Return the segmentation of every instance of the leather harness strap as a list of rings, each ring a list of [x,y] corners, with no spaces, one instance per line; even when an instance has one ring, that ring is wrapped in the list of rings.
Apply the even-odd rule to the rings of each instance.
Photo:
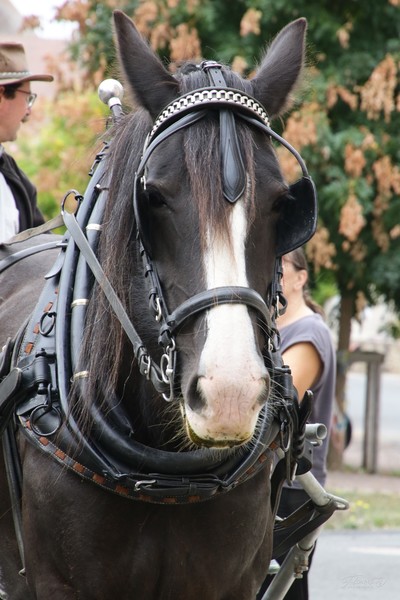
[[[125,309],[106,276],[95,254],[91,248],[85,236],[74,215],[67,212],[63,212],[64,222],[74,241],[83,255],[98,283],[102,289],[120,322],[132,345],[136,357],[138,361],[140,371],[142,375],[151,380],[155,388],[159,393],[163,393],[169,390],[169,385],[164,382],[160,373],[159,367],[153,361],[149,364],[147,360],[148,354],[142,341],[127,314]]]
[[[230,111],[222,108],[219,112],[220,134],[220,149],[223,193],[225,197],[229,202],[234,203],[242,196],[245,191],[246,185],[246,175],[240,146],[236,128],[235,115]],[[218,88],[226,88],[228,87],[223,74],[221,65],[213,61],[204,61],[198,66],[208,74],[212,85]]]
[[[23,259],[36,254],[42,252],[59,247],[59,241],[53,241],[49,242],[21,250],[10,255],[0,261],[0,274],[10,267]]]
[[[55,217],[47,221],[43,224],[23,231],[17,234],[8,240],[7,239],[6,245],[10,245],[21,242],[41,234],[46,233],[52,230],[63,226],[64,224],[61,214]]]

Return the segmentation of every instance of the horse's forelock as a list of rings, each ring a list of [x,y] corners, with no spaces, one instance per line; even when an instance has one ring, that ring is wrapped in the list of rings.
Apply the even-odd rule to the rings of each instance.
[[[213,117],[203,119],[185,131],[185,158],[194,202],[198,209],[200,226],[200,238],[204,247],[206,243],[207,233],[211,231],[216,235],[223,237],[230,243],[229,235],[230,229],[227,222],[229,215],[229,203],[223,200],[222,182],[220,164],[219,133],[218,113],[216,111]],[[236,124],[243,159],[248,176],[249,185],[246,186],[246,197],[250,220],[252,216],[254,189],[253,143],[248,128],[237,119]],[[197,89],[210,86],[210,81],[205,71],[192,64],[188,64],[183,67],[179,78],[181,95]],[[251,83],[227,68],[223,68],[223,75],[228,86],[238,89],[246,93],[251,93]]]

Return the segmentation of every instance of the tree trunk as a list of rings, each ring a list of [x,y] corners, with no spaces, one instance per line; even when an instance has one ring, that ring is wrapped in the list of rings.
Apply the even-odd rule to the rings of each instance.
[[[338,346],[337,378],[336,385],[336,403],[334,419],[329,445],[328,458],[328,468],[334,470],[339,470],[343,465],[343,455],[345,444],[345,431],[343,427],[343,415],[346,401],[345,397],[346,377],[348,365],[348,357],[350,350],[351,320],[354,314],[355,300],[354,294],[346,292],[341,294],[339,325]]]

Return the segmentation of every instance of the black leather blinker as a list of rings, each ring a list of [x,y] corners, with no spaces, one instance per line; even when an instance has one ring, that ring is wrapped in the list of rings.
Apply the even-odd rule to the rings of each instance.
[[[286,198],[282,200],[281,210],[277,228],[277,241],[276,256],[282,256],[305,244],[314,234],[317,226],[317,197],[315,187],[312,179],[308,176],[304,176],[289,187],[289,193]]]

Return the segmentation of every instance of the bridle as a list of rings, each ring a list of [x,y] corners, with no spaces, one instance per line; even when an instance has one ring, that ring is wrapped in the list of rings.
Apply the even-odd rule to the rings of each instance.
[[[152,358],[105,275],[95,254],[82,231],[81,225],[72,214],[62,210],[64,222],[110,303],[131,343],[142,375],[151,381],[156,390],[168,401],[174,399],[176,391],[176,376],[177,354],[176,333],[189,318],[220,304],[243,304],[256,311],[262,330],[266,335],[266,345],[263,353],[266,366],[271,370],[277,335],[274,319],[285,309],[286,303],[280,283],[282,274],[281,256],[308,241],[315,231],[317,214],[315,189],[302,157],[287,141],[271,129],[267,113],[260,103],[248,94],[226,86],[221,65],[212,61],[205,61],[198,67],[207,73],[213,86],[196,89],[174,100],[159,115],[145,141],[141,159],[134,178],[133,204],[139,245],[148,288],[150,309],[159,327],[158,341],[163,350],[159,363]],[[208,115],[210,110],[219,111],[220,119],[220,139],[223,191],[224,197],[231,203],[236,202],[243,192],[245,184],[245,173],[236,131],[235,118],[240,118],[286,147],[296,158],[302,171],[302,178],[290,186],[288,199],[282,211],[282,217],[278,225],[276,255],[274,274],[266,302],[255,290],[243,287],[221,287],[203,291],[185,301],[172,312],[168,310],[159,279],[151,254],[151,244],[146,234],[139,205],[139,196],[146,186],[146,166],[153,152],[162,142],[177,132],[199,121]]]
[[[105,275],[95,254],[91,249],[74,215],[63,212],[64,222],[106,296],[130,341],[142,375],[149,380],[166,401],[172,401],[177,395],[177,349],[176,335],[180,327],[189,319],[219,304],[243,304],[255,311],[266,339],[263,355],[266,366],[271,372],[277,350],[276,341],[278,337],[274,319],[285,310],[286,304],[280,283],[282,274],[281,256],[306,242],[315,232],[317,211],[315,189],[304,162],[298,152],[283,138],[272,129],[266,111],[256,99],[239,90],[227,87],[220,64],[206,60],[198,66],[208,74],[212,86],[196,89],[174,100],[159,115],[145,141],[140,161],[134,177],[133,202],[137,238],[148,288],[149,308],[158,327],[158,343],[162,349],[161,358],[157,360],[152,357],[135,328]],[[237,135],[235,118],[239,118],[286,147],[296,158],[302,171],[302,178],[289,188],[289,194],[282,211],[282,219],[278,224],[276,258],[272,282],[267,294],[267,302],[253,289],[236,286],[215,288],[203,291],[186,300],[170,313],[153,259],[151,242],[144,226],[143,211],[139,203],[146,188],[146,175],[148,162],[153,153],[165,140],[209,115],[211,111],[218,111],[220,120],[220,142],[223,194],[228,202],[236,202],[243,192],[246,176]]]
[[[87,192],[77,214],[64,213],[64,221],[74,242],[112,307],[132,346],[140,372],[167,401],[175,398],[177,373],[177,347],[175,336],[181,326],[189,319],[218,304],[243,304],[256,311],[266,333],[266,346],[263,350],[264,360],[272,380],[276,397],[282,400],[276,412],[265,406],[260,412],[257,428],[248,448],[241,454],[227,452],[211,466],[209,451],[205,453],[203,449],[173,454],[143,446],[133,438],[127,439],[111,427],[92,402],[90,418],[100,426],[101,436],[94,439],[96,450],[85,439],[74,420],[67,402],[70,383],[65,374],[65,335],[62,330],[69,308],[68,300],[58,307],[57,368],[61,410],[67,416],[68,428],[85,449],[82,461],[86,464],[95,464],[97,472],[107,473],[107,482],[125,480],[133,498],[139,498],[141,489],[158,500],[166,492],[165,481],[168,481],[168,495],[185,502],[194,487],[202,498],[219,491],[227,491],[250,476],[280,432],[282,448],[289,448],[288,441],[297,429],[294,424],[295,414],[288,414],[296,405],[290,369],[283,365],[276,339],[275,317],[284,301],[280,284],[281,262],[277,252],[274,278],[266,301],[255,290],[239,287],[222,287],[203,291],[186,300],[171,312],[167,308],[158,276],[152,257],[150,240],[146,236],[139,204],[140,196],[146,184],[146,167],[153,152],[165,139],[205,117],[210,110],[229,111],[234,119],[241,118],[279,142],[282,138],[270,128],[266,112],[255,99],[240,91],[223,88],[209,87],[196,90],[177,99],[162,112],[147,138],[134,180],[133,205],[136,223],[136,233],[148,288],[149,305],[158,328],[158,339],[163,350],[160,362],[153,360],[106,276],[95,253],[82,230],[91,218],[83,216],[91,202],[101,214],[99,202],[91,199],[92,191]],[[278,240],[279,253],[285,253],[307,241],[314,231],[316,216],[314,187],[300,156],[286,141],[281,141],[299,160],[303,173],[302,179],[295,184],[290,199],[302,217],[296,231],[293,222],[293,206],[288,204],[286,220],[292,218],[293,230],[285,239]],[[240,174],[232,179],[227,172],[223,177],[225,198],[234,203],[240,184]],[[64,291],[74,286],[69,274],[73,269],[64,269],[66,277],[61,279],[59,301],[64,297]],[[95,191],[105,172],[105,161],[100,161],[91,184]],[[236,136],[232,121],[224,119],[222,136]],[[70,331],[82,332],[83,322],[78,320]],[[132,465],[140,466],[140,474],[132,474]],[[121,462],[115,461],[114,448],[117,448]],[[235,165],[237,155],[235,151],[230,161]],[[104,203],[107,196],[101,192]],[[183,485],[182,474],[186,477]]]
[[[267,113],[257,100],[241,91],[227,87],[220,64],[211,61],[205,61],[198,66],[208,74],[212,87],[197,89],[176,99],[162,111],[147,137],[134,181],[133,204],[138,240],[149,289],[149,305],[159,326],[159,343],[164,350],[162,356],[159,370],[162,382],[160,386],[164,399],[170,401],[175,398],[177,354],[176,333],[186,320],[219,304],[243,304],[256,311],[262,330],[266,335],[266,344],[264,355],[265,364],[270,370],[273,363],[272,353],[276,352],[275,341],[277,337],[275,318],[286,306],[280,283],[282,273],[280,257],[285,251],[284,244],[279,244],[278,234],[278,257],[276,261],[274,278],[270,290],[268,303],[253,289],[235,286],[215,288],[203,291],[186,300],[171,313],[167,306],[152,255],[151,241],[147,235],[140,206],[140,194],[146,190],[146,169],[150,157],[163,141],[207,116],[211,110],[218,110],[220,122],[220,146],[223,193],[227,201],[234,203],[241,197],[245,188],[246,177],[236,129],[235,117],[240,118],[282,144],[295,156],[302,170],[302,179],[294,185],[302,188],[301,193],[312,197],[308,229],[303,233],[301,244],[314,233],[316,221],[316,206],[315,189],[304,162],[298,152],[285,140],[271,129]],[[155,365],[149,356],[146,364]],[[289,241],[289,253],[293,245]],[[300,245],[296,239],[294,247]]]

